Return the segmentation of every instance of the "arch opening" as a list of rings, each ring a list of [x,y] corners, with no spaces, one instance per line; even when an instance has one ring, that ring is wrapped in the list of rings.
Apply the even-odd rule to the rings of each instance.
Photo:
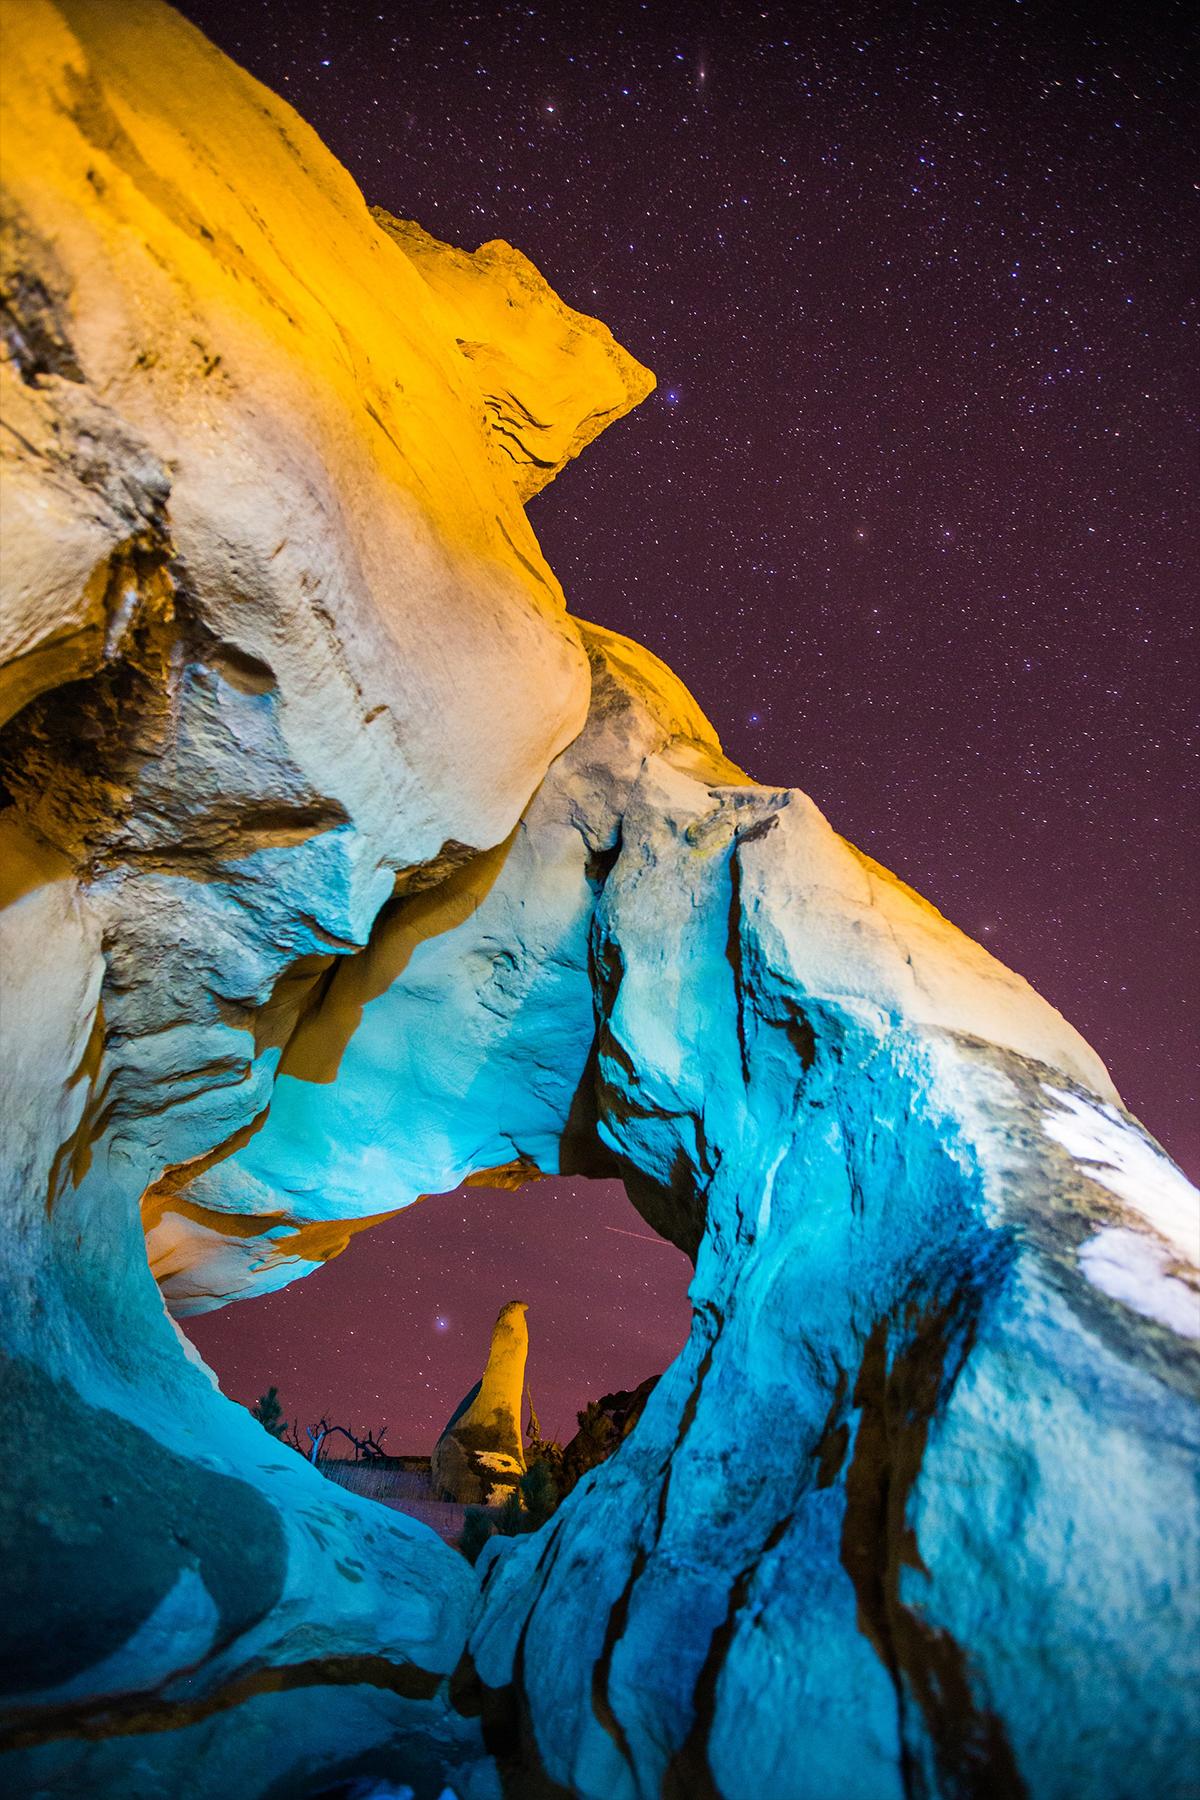
[[[526,1466],[550,1455],[558,1498],[569,1492],[583,1471],[614,1452],[637,1421],[647,1390],[679,1353],[690,1331],[690,1259],[646,1224],[618,1180],[558,1175],[507,1189],[471,1184],[404,1209],[361,1233],[323,1268],[283,1289],[182,1320],[184,1332],[231,1398],[253,1411],[274,1388],[278,1414],[268,1405],[268,1427],[344,1486],[430,1524],[450,1543],[460,1540],[467,1501],[440,1490],[429,1466],[440,1437],[485,1368],[496,1313],[509,1301],[526,1304],[529,1347],[522,1380],[520,1429]],[[574,1446],[564,1472],[559,1453]]]

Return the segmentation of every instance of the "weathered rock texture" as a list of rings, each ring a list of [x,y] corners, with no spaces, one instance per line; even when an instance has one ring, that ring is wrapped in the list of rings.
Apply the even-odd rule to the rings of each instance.
[[[521,502],[648,388],[651,377],[502,244],[467,256],[378,215],[295,115],[150,0],[22,0],[5,14],[5,175],[3,928],[5,1119],[5,1599],[0,1650],[8,1785],[35,1793],[315,1795],[375,1773],[464,1799],[558,1790],[590,1797],[984,1795],[1181,1800],[1193,1779],[1198,1519],[1196,1196],[1119,1102],[1099,1059],[1038,995],[832,830],[802,793],[759,788],[722,758],[712,728],[672,675],[636,645],[568,618]],[[170,1320],[307,1274],[378,1217],[478,1173],[513,1182],[537,1170],[621,1174],[648,1222],[695,1256],[692,1335],[617,1454],[583,1479],[542,1534],[490,1544],[475,1572],[426,1531],[328,1484],[220,1396]]]
[[[528,1345],[525,1303],[511,1301],[502,1308],[493,1331],[488,1359],[483,1375],[456,1409],[436,1445],[431,1460],[431,1482],[439,1498],[467,1504],[499,1504],[513,1491],[526,1467],[521,1419]]]

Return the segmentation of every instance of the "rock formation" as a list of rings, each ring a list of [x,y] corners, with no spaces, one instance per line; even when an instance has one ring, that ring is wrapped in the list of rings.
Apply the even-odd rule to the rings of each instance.
[[[523,513],[523,499],[648,390],[652,378],[503,244],[466,256],[378,214],[300,120],[155,0],[17,0],[6,12],[4,282],[3,992],[6,1456],[2,1767],[14,1792],[313,1796],[373,1775],[470,1800],[554,1790],[595,1798],[1030,1794],[1040,1800],[1183,1799],[1195,1746],[1198,1382],[1196,1195],[1121,1105],[1099,1058],[1028,986],[832,829],[802,793],[759,787],[723,758],[711,726],[669,671],[636,645],[571,618]],[[379,1217],[476,1174],[513,1182],[539,1170],[621,1175],[646,1220],[695,1257],[692,1334],[617,1454],[583,1478],[542,1533],[488,1545],[475,1571],[421,1527],[334,1488],[222,1398],[171,1320],[301,1277]]]
[[[602,1396],[598,1401],[591,1402],[577,1415],[578,1431],[562,1448],[560,1487],[567,1493],[576,1486],[583,1476],[613,1455],[635,1427],[658,1380],[658,1376],[650,1376],[634,1390],[623,1390]]]
[[[435,1446],[431,1461],[431,1482],[439,1498],[467,1504],[498,1505],[512,1492],[526,1468],[521,1421],[528,1343],[525,1303],[509,1302],[500,1310],[492,1335],[488,1360],[483,1375],[459,1404]]]

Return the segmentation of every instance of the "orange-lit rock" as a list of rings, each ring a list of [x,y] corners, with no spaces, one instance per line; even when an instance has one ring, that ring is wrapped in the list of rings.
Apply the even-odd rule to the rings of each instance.
[[[4,717],[22,711],[4,748],[22,829],[92,876],[87,905],[113,974],[102,1090],[125,1126],[156,1113],[139,1149],[149,1170],[206,1155],[261,1114],[278,1053],[314,982],[333,956],[362,944],[383,902],[505,839],[550,760],[582,725],[590,689],[586,656],[527,522],[490,405],[498,397],[536,417],[541,478],[645,393],[651,379],[598,323],[571,313],[518,253],[492,244],[475,259],[369,212],[354,184],[302,122],[164,7],[24,4],[12,11],[5,53],[6,265],[3,629]],[[15,1173],[33,1190],[48,1182],[54,1146]],[[159,1107],[165,1080],[178,1097],[170,1114]]]
[[[188,1283],[182,1231],[204,1220],[226,1256],[226,1293],[255,1253],[235,1224],[177,1196],[171,1171],[205,1162],[261,1122],[283,1046],[333,959],[365,945],[381,908],[505,842],[550,763],[583,725],[591,686],[587,655],[522,510],[529,479],[499,447],[492,399],[530,411],[530,452],[543,477],[645,392],[651,378],[596,325],[572,315],[516,252],[454,253],[453,291],[438,292],[430,243],[411,256],[305,124],[163,5],[17,0],[4,15],[3,558],[0,564],[0,756],[4,772],[3,1029],[6,1404],[48,1454],[15,1459],[2,1504],[9,1568],[4,1704],[42,1778],[99,1794],[134,1791],[120,1729],[99,1733],[96,1719],[135,1710],[155,1782],[207,1792],[245,1790],[246,1756],[216,1719],[250,1702],[273,1741],[263,1783],[326,1764],[344,1742],[398,1748],[421,1790],[448,1773],[470,1794],[479,1733],[429,1698],[460,1657],[474,1581],[462,1560],[401,1516],[374,1513],[265,1437],[183,1353],[148,1266],[139,1203],[144,1192],[160,1269]],[[314,1267],[362,1223],[306,1217],[270,1236]],[[487,352],[463,353],[464,305]]]
[[[440,242],[414,222],[398,220],[376,207],[372,215],[422,273],[438,301],[479,392],[495,461],[513,482],[522,501],[531,498],[603,430],[651,392],[655,379],[618,345],[605,325],[566,306],[524,254],[502,241],[487,242],[472,254]]]
[[[521,1419],[529,1339],[524,1302],[510,1302],[501,1308],[492,1333],[488,1359],[483,1375],[455,1411],[435,1447],[431,1461],[432,1485],[441,1498],[468,1504],[498,1504],[512,1491],[526,1467]]]

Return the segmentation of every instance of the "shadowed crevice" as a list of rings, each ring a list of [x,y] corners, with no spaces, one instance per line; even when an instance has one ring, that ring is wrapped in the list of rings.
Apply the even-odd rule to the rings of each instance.
[[[755,1556],[742,1567],[731,1586],[726,1615],[712,1633],[705,1659],[693,1690],[692,1721],[688,1734],[672,1757],[663,1776],[660,1800],[724,1800],[708,1763],[708,1744],[715,1715],[719,1678],[755,1576],[763,1560],[779,1545],[793,1520],[791,1512],[775,1523]]]
[[[899,1597],[903,1569],[925,1572],[914,1532],[906,1520],[909,1501],[921,1471],[932,1416],[943,1410],[974,1343],[983,1291],[978,1282],[960,1289],[950,1300],[919,1309],[911,1304],[902,1319],[878,1318],[867,1339],[851,1399],[859,1415],[847,1477],[840,1561],[853,1582],[858,1604],[858,1622],[894,1682],[899,1713],[902,1775],[910,1800],[925,1800],[927,1781],[914,1703],[931,1748],[940,1792],[951,1800],[1015,1800],[1027,1792],[1001,1719],[978,1703],[972,1693],[967,1655],[948,1632],[933,1626]]]
[[[632,1772],[635,1768],[631,1748],[624,1727],[613,1709],[609,1695],[609,1684],[613,1655],[626,1627],[634,1587],[644,1571],[648,1558],[647,1550],[639,1546],[624,1587],[610,1611],[600,1655],[593,1667],[591,1682],[591,1702],[594,1715],[612,1739]]]
[[[0,1752],[23,1749],[65,1739],[95,1740],[183,1729],[263,1695],[308,1688],[365,1685],[387,1691],[407,1699],[431,1700],[443,1679],[440,1674],[375,1654],[343,1654],[318,1658],[300,1663],[275,1664],[242,1673],[210,1694],[194,1700],[169,1700],[137,1695],[116,1701],[83,1703],[43,1709],[28,1708],[21,1724],[0,1730]]]

